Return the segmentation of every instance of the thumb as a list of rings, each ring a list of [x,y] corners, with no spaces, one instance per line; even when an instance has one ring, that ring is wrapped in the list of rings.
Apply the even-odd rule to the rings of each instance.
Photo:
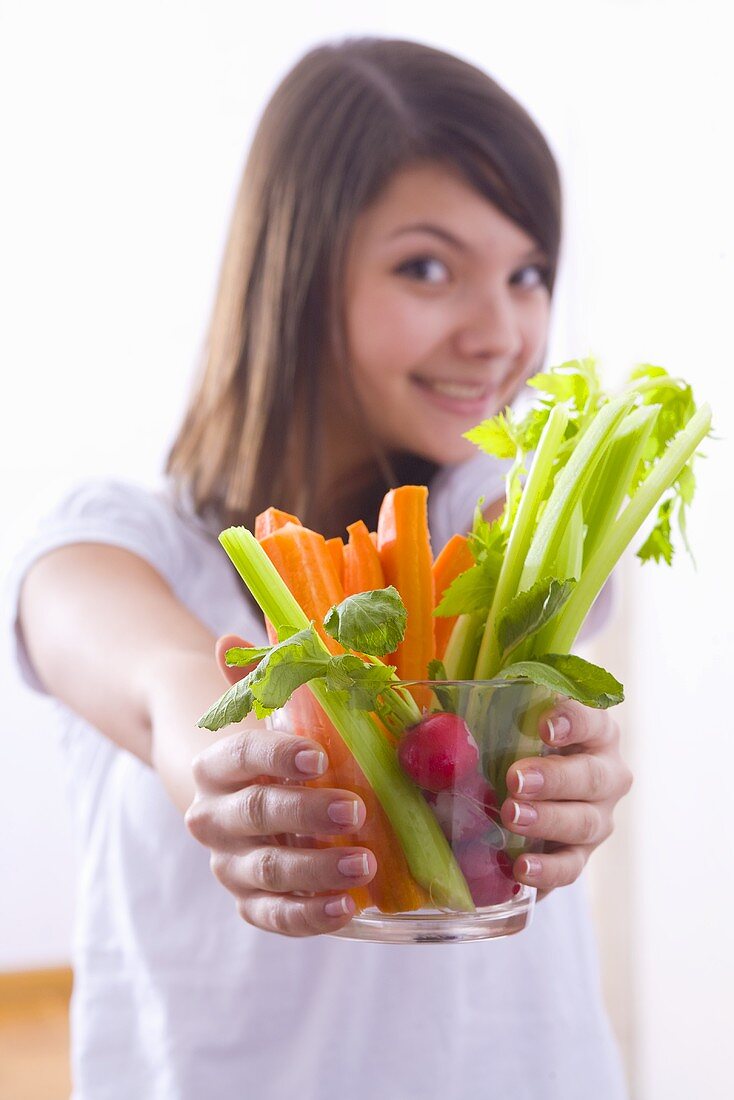
[[[251,648],[252,643],[235,634],[225,634],[217,639],[215,646],[215,658],[222,673],[228,684],[233,685],[247,675],[255,665],[256,661],[245,667],[231,667],[226,665],[225,658],[226,651],[233,647]]]

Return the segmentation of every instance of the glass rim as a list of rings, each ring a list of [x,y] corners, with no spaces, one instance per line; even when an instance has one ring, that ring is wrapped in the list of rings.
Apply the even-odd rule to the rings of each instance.
[[[529,679],[518,678],[503,678],[479,679],[450,679],[430,680],[426,679],[394,680],[388,681],[385,686],[389,688],[399,687],[404,688],[416,686],[432,688],[436,686],[441,687],[507,687],[519,684],[530,687],[538,687],[542,686]],[[544,690],[554,692],[549,688],[544,686]]]

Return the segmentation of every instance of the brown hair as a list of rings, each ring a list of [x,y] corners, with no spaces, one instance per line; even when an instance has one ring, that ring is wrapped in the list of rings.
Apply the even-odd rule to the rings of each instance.
[[[347,247],[355,219],[378,195],[398,169],[421,160],[439,160],[458,168],[470,184],[537,241],[550,258],[549,289],[553,286],[561,233],[561,202],[558,169],[543,135],[524,109],[488,75],[453,55],[410,41],[367,38],[320,46],[307,53],[281,82],[263,113],[244,171],[226,247],[202,367],[164,468],[175,488],[185,491],[191,509],[220,527],[239,522],[251,527],[258,512],[271,504],[296,513],[310,525],[329,527],[310,491],[321,453],[321,397],[324,365],[347,367],[341,291]],[[375,445],[375,480],[351,514],[372,520],[376,502],[390,483],[427,480],[435,467],[412,456],[387,456]]]

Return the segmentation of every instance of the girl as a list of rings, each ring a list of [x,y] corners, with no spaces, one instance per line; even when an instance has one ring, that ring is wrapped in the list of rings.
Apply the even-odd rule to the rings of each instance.
[[[479,494],[501,507],[503,464],[475,455],[461,433],[511,400],[543,362],[560,237],[559,181],[552,154],[526,112],[486,75],[452,56],[409,42],[369,39],[318,48],[307,55],[278,87],[257,131],[236,205],[202,371],[168,458],[165,485],[156,493],[115,481],[85,483],[60,504],[16,561],[18,659],[28,683],[55,698],[82,849],[72,1021],[74,1100],[199,1100],[203,1097],[318,1100],[340,1097],[618,1099],[625,1095],[620,1064],[603,1010],[590,924],[578,877],[592,849],[611,833],[613,808],[632,780],[618,752],[618,729],[606,713],[568,706],[542,723],[542,736],[569,751],[512,766],[502,820],[513,831],[553,842],[553,852],[514,863],[516,879],[539,887],[541,902],[532,927],[518,937],[435,951],[359,943],[318,935],[344,927],[353,911],[346,888],[372,879],[376,857],[364,848],[297,850],[273,844],[275,833],[350,833],[365,817],[364,803],[349,790],[297,788],[292,781],[312,775],[317,744],[263,729],[253,720],[216,738],[194,724],[222,689],[223,653],[236,639],[262,644],[265,628],[215,537],[274,502],[330,536],[359,515],[372,525],[387,486],[430,481],[433,545],[468,527]]]

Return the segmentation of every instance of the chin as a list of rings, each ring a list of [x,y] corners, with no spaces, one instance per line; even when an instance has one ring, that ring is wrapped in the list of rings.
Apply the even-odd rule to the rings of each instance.
[[[422,458],[442,466],[447,465],[452,465],[469,460],[478,453],[477,447],[469,441],[463,438],[459,430],[455,439],[438,441],[429,437],[418,440],[414,438],[406,449]],[[468,426],[465,430],[469,430],[474,424]]]

